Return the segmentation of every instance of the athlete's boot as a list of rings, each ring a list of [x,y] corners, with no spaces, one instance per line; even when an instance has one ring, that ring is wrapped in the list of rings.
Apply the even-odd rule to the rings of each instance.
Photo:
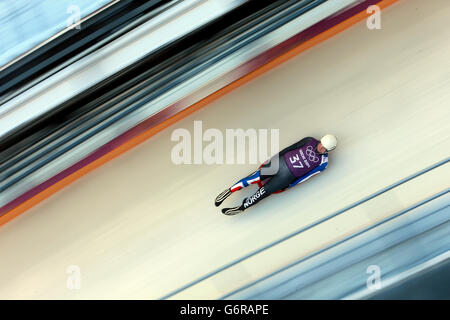
[[[224,208],[221,210],[223,214],[228,215],[235,215],[240,213],[244,211],[245,208],[244,205],[247,199],[248,198],[245,198],[240,206],[238,206],[231,208]]]
[[[232,194],[231,190],[232,189],[228,188],[217,196],[215,200],[215,205],[216,207],[222,204],[222,202]]]
[[[229,216],[238,214],[244,211],[242,208],[242,206],[236,206],[238,207],[230,208],[224,208],[222,209],[222,213]]]

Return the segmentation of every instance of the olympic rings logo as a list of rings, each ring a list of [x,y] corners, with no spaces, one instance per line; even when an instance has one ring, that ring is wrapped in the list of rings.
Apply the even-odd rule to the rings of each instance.
[[[309,160],[315,163],[319,161],[320,160],[319,157],[317,157],[316,153],[314,151],[312,146],[308,146],[306,150],[306,155],[307,155]]]

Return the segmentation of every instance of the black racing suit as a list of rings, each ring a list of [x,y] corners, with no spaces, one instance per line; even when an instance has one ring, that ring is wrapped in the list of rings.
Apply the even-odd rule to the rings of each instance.
[[[261,182],[267,179],[269,180],[253,195],[245,199],[239,209],[240,210],[244,210],[254,205],[270,195],[276,192],[282,191],[289,187],[292,183],[298,179],[297,177],[292,174],[286,163],[284,156],[286,153],[300,148],[314,139],[311,137],[307,137],[282,150],[265,163],[255,172],[240,181],[230,188],[233,192],[249,185],[250,180],[250,183]],[[271,173],[266,173],[264,169],[270,167],[276,157],[278,160],[278,171]]]

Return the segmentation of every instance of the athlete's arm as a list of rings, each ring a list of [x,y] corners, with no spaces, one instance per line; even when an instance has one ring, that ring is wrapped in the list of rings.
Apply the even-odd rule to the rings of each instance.
[[[322,156],[322,163],[317,167],[316,168],[305,175],[293,181],[289,186],[289,188],[290,188],[305,181],[314,176],[325,170],[328,164],[328,157],[329,156],[326,155]]]

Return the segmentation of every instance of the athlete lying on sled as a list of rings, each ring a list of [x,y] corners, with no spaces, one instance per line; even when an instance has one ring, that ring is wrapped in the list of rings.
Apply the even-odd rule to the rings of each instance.
[[[284,149],[267,161],[255,172],[244,178],[217,196],[215,200],[215,205],[218,206],[228,197],[234,192],[248,186],[248,185],[257,183],[261,187],[256,193],[249,197],[244,199],[242,205],[232,208],[225,208],[221,211],[226,215],[235,215],[254,205],[271,194],[281,192],[298,184],[325,170],[328,164],[328,152],[334,150],[337,145],[337,140],[335,136],[328,134],[319,141],[311,137],[307,137]]]

